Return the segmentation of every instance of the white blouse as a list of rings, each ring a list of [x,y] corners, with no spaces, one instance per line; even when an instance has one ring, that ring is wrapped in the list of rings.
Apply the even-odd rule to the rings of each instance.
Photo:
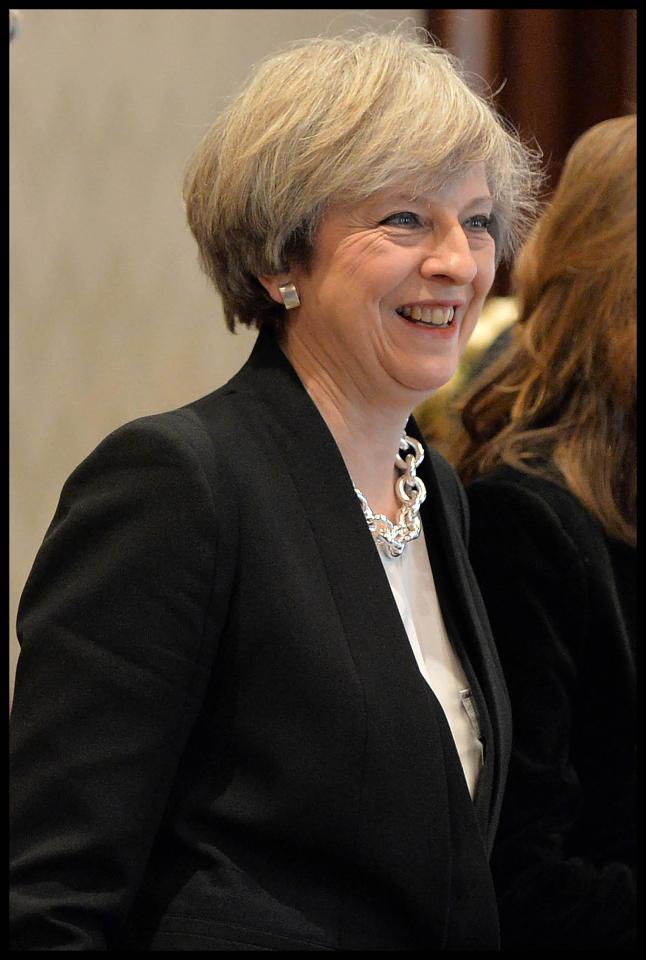
[[[409,542],[400,556],[395,558],[389,556],[379,547],[379,553],[421,674],[432,689],[443,709],[453,736],[471,797],[474,796],[483,756],[482,744],[478,738],[478,724],[475,705],[465,674],[449,640],[440,609],[423,530],[418,539]]]

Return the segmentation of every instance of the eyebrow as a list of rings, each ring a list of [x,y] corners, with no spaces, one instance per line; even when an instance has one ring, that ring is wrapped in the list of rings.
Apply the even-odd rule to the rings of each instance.
[[[467,203],[466,206],[472,206],[477,205],[483,203],[487,204],[488,203],[493,203],[493,197],[490,195],[483,195],[483,196],[475,198]]]

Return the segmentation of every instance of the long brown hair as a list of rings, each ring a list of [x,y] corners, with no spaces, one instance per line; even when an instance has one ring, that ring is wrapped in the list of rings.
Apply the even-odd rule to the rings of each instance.
[[[513,270],[520,315],[510,347],[474,383],[460,406],[463,431],[451,456],[465,484],[502,463],[549,478],[571,490],[612,537],[634,544],[636,540],[636,119],[633,115],[604,121],[584,133],[571,148],[553,199],[535,226]]]

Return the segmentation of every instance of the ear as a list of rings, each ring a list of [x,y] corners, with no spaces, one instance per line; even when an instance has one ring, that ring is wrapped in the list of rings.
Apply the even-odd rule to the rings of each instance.
[[[283,304],[283,299],[279,290],[279,286],[283,285],[290,282],[290,276],[287,272],[275,275],[261,275],[257,278],[268,293],[271,299],[282,306]]]

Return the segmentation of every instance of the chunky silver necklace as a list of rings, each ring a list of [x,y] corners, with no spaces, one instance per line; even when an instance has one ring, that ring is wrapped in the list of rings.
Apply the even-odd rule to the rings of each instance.
[[[395,482],[395,493],[401,505],[397,522],[393,522],[386,515],[373,513],[363,493],[355,486],[354,488],[370,531],[376,544],[382,547],[388,556],[397,557],[402,554],[407,543],[418,538],[421,532],[420,508],[426,497],[426,490],[423,482],[416,474],[416,470],[423,461],[424,455],[422,446],[418,440],[403,434],[399,444],[399,451],[403,453],[408,450],[413,449],[403,457],[398,453],[395,460],[396,467],[402,472]]]

